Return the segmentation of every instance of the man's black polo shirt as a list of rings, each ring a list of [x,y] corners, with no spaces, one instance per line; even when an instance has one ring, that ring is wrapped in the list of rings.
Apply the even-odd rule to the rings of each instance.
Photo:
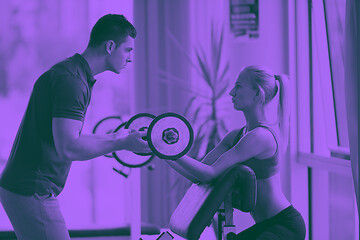
[[[23,195],[30,195],[37,193],[41,195],[51,193],[57,196],[63,189],[71,166],[71,162],[67,162],[59,158],[55,148],[52,132],[52,119],[55,117],[66,118],[84,121],[85,114],[91,98],[91,93],[92,87],[95,82],[89,66],[86,60],[79,53],[55,65],[38,79],[34,85],[33,90],[27,108],[20,125],[8,160],[0,179],[0,186],[10,191]]]

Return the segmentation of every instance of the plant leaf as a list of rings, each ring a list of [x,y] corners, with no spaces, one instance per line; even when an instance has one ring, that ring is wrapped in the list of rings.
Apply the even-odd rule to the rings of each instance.
[[[200,135],[203,128],[207,123],[208,122],[205,122],[201,124],[198,129],[197,134],[198,135]]]
[[[195,138],[192,146],[189,152],[188,151],[188,156],[189,156],[198,160],[199,160],[198,157],[203,140],[205,137],[205,135],[200,135],[202,136],[199,136]]]
[[[219,79],[219,81],[222,81],[226,75],[228,71],[230,66],[229,63],[230,62],[227,62]]]
[[[193,119],[193,122],[196,122],[197,119],[201,109],[201,106],[197,107],[197,109],[195,111]]]
[[[192,152],[187,155],[192,156],[195,158],[199,160],[199,156],[198,155],[201,147],[203,143],[206,136],[206,133],[202,133],[203,128],[209,123],[206,121],[200,125],[195,136],[194,142],[192,147],[189,152]]]
[[[218,99],[224,94],[228,87],[228,85],[227,85],[223,86],[223,87],[217,94],[215,98],[217,100]]]
[[[226,132],[224,133],[228,132],[228,130],[223,119],[222,118],[219,122],[219,126]]]
[[[168,83],[174,84],[178,84],[180,86],[184,86],[185,84],[184,79],[178,76],[176,76],[170,73],[160,69],[158,71],[159,76],[164,79],[166,80],[170,80],[172,81]],[[191,88],[187,82],[186,85],[188,89],[192,89],[192,93],[193,92],[199,95],[206,96],[200,93],[204,92],[203,91],[203,89],[195,88],[192,85]]]
[[[202,72],[202,75],[204,79],[211,89],[212,84],[211,83],[211,78],[210,73],[207,66],[206,65],[206,58],[202,59],[202,58],[197,50],[196,49],[196,54],[198,61],[199,64]]]
[[[168,34],[170,38],[175,44],[183,53],[188,60],[190,64],[196,71],[201,77],[202,75],[202,73],[198,66],[193,62],[191,56],[189,55],[187,50],[183,48],[179,42],[173,34],[169,31],[167,31],[167,35]]]
[[[187,116],[188,113],[194,102],[197,98],[197,96],[195,96],[190,99],[188,104],[187,107],[186,107],[183,115],[186,116]]]
[[[209,141],[207,145],[206,152],[206,154],[210,152],[216,145],[218,142],[219,137],[218,134],[217,124],[215,123],[211,133],[209,137]]]
[[[200,90],[196,91],[197,90],[193,89],[187,85],[184,84],[178,81],[173,81],[172,77],[168,76],[165,76],[160,73],[159,76],[159,81],[165,83],[172,85],[185,90],[193,94],[203,98],[206,99],[210,98],[209,97],[203,94],[201,94]]]
[[[222,27],[221,32],[219,36],[219,40],[213,44],[213,49],[214,47],[213,54],[213,61],[214,73],[214,77],[215,81],[218,80],[217,78],[219,70],[221,58],[222,53],[223,37],[223,28],[225,27]],[[214,41],[216,41],[215,38]]]
[[[211,56],[213,71],[213,78],[216,82],[216,74],[217,76],[216,69],[216,61],[218,53],[217,39],[216,39],[215,35],[214,31],[215,32],[214,22],[212,20],[211,25]]]

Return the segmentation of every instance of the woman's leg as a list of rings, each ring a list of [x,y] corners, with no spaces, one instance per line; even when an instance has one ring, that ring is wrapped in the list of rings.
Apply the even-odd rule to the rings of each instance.
[[[301,232],[297,229],[292,229],[284,226],[282,225],[277,224],[270,226],[266,229],[260,233],[258,234],[256,238],[253,239],[257,240],[304,240],[305,238],[305,232]]]
[[[236,239],[259,240],[305,240],[306,229],[304,221],[302,217],[298,211],[291,205],[273,217],[262,222],[258,223],[238,234]]]
[[[260,232],[264,231],[264,224],[260,223],[257,224],[255,224],[249,228],[246,229],[238,234],[237,235],[235,239],[238,240],[251,240],[256,239],[256,238]]]

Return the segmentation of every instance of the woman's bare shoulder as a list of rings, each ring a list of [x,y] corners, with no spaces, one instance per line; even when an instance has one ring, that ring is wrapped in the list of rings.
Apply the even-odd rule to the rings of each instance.
[[[238,135],[240,133],[241,129],[234,129],[230,131],[224,136],[224,137],[222,141],[224,144],[229,145],[233,145],[235,139]]]
[[[253,138],[258,146],[264,149],[264,152],[268,152],[273,153],[276,151],[277,147],[277,143],[275,137],[272,132],[271,132],[266,128],[261,127],[257,127],[249,132],[249,137]]]

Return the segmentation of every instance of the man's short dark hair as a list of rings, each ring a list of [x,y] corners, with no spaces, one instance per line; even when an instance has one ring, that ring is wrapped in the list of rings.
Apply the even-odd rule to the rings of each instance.
[[[118,46],[122,44],[128,36],[135,38],[137,34],[135,27],[122,15],[114,14],[107,14],[99,19],[95,24],[91,32],[88,47],[96,47],[108,40],[113,40],[116,44]]]

